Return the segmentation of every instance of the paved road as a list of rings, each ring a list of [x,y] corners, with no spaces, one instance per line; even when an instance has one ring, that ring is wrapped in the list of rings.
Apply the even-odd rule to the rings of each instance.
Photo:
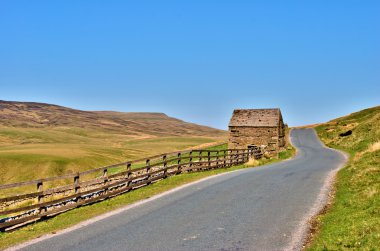
[[[312,129],[297,129],[292,131],[291,135],[293,143],[299,150],[297,157],[291,160],[258,168],[241,170],[216,177],[190,186],[169,195],[136,207],[81,228],[44,240],[23,248],[27,250],[176,250],[282,250],[289,245],[292,236],[299,227],[301,222],[315,203],[327,176],[329,172],[337,168],[344,160],[343,155],[323,147]]]

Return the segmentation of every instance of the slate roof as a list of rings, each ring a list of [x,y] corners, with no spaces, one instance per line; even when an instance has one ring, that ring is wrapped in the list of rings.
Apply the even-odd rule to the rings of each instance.
[[[238,127],[238,126],[261,127],[277,127],[282,119],[281,111],[278,107],[273,109],[238,109],[234,110],[232,117],[230,121],[229,126]]]

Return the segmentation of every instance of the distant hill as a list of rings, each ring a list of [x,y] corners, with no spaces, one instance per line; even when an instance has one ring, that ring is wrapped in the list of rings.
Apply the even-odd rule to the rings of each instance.
[[[101,130],[121,133],[129,135],[133,135],[176,136],[201,136],[216,137],[226,135],[225,131],[182,121],[178,119],[170,117],[163,113],[143,113],[125,112],[103,111],[82,111],[56,105],[31,102],[0,101],[0,125],[23,128],[38,128],[71,127]]]
[[[226,141],[228,132],[183,121],[168,116],[162,113],[130,113],[107,111],[82,111],[55,105],[29,102],[20,102],[0,101],[0,184],[60,175],[67,173],[87,170],[97,167],[168,152],[191,148],[214,143]]]

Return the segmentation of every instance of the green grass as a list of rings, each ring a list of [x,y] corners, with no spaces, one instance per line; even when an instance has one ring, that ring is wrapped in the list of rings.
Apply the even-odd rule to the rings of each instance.
[[[215,146],[205,148],[205,150],[219,150],[217,151],[223,150],[227,150],[228,148],[228,144],[226,143],[224,144],[223,144]]]
[[[287,150],[279,152],[279,159],[281,160],[288,159],[294,155],[295,151],[296,150],[292,147],[289,147]]]
[[[45,234],[55,232],[59,230],[67,228],[80,222],[132,203],[148,198],[181,185],[195,181],[209,176],[241,169],[249,167],[246,165],[240,165],[229,168],[225,168],[206,171],[182,174],[170,177],[156,183],[118,196],[95,204],[81,207],[61,214],[48,220],[34,223],[13,231],[9,232],[0,233],[0,249],[1,249],[36,238]],[[274,160],[276,162],[294,155],[294,148],[288,147],[285,153],[281,154],[282,158]],[[211,150],[222,150],[227,149],[227,143],[219,146],[209,147],[206,149]],[[259,161],[259,165],[261,165],[274,162],[273,161],[264,159]]]
[[[326,213],[318,217],[316,221],[317,233],[310,246],[307,250],[380,250],[380,107],[375,107],[367,109],[316,127],[317,132],[321,139],[327,146],[342,150],[350,154],[350,158],[348,164],[339,172],[337,176],[335,197],[331,206]],[[338,134],[352,129],[352,135],[342,137]]]

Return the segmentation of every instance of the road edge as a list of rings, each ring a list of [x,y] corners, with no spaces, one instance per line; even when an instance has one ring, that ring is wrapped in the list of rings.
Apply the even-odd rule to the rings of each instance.
[[[291,240],[287,247],[283,250],[290,251],[303,250],[306,246],[307,242],[310,238],[313,219],[322,213],[324,208],[328,203],[330,199],[329,195],[333,189],[334,181],[335,183],[337,173],[348,163],[349,158],[349,154],[343,151],[338,150],[327,146],[321,141],[315,129],[311,128],[317,138],[321,143],[323,148],[331,150],[343,156],[343,159],[336,168],[332,170],[327,174],[324,182],[318,195],[316,200],[313,205],[300,222],[298,228],[293,232]],[[290,136],[290,141],[292,140]]]
[[[246,170],[247,169],[237,169],[239,170],[234,170],[210,176],[179,186],[159,194],[153,196],[149,198],[141,200],[106,213],[99,215],[87,220],[83,221],[72,226],[61,230],[57,230],[56,232],[52,233],[48,233],[41,236],[16,245],[7,248],[2,251],[13,251],[21,249],[34,244],[54,237],[60,235],[76,230],[89,225],[96,222],[129,210],[142,205],[160,198],[171,194],[183,189],[214,178],[229,174]]]

